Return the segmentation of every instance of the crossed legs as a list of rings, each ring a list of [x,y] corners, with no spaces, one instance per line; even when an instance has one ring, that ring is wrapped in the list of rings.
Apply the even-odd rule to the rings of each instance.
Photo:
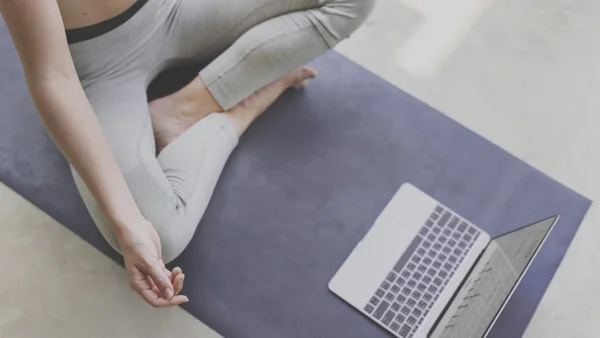
[[[191,239],[206,209],[222,170],[239,137],[258,116],[290,86],[303,86],[307,80],[316,76],[315,70],[301,66],[322,54],[347,37],[363,23],[373,7],[374,0],[243,0],[238,8],[229,8],[220,1],[210,0],[181,0],[171,16],[166,36],[167,59],[214,59],[190,84],[175,94],[152,102],[148,105],[145,100],[145,79],[143,75],[132,75],[128,81],[113,79],[89,86],[87,93],[140,211],[154,226],[160,236],[164,261],[168,262],[180,255]],[[92,217],[109,244],[119,251],[117,240],[81,179],[74,173],[77,185]],[[198,29],[204,30],[219,27],[199,43],[188,43]],[[199,26],[211,23],[201,22],[199,16],[215,20],[209,28]]]

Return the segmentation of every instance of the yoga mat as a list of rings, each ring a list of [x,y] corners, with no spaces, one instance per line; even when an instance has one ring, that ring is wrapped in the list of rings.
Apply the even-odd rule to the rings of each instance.
[[[305,90],[288,92],[251,127],[228,162],[210,205],[190,245],[174,264],[182,267],[186,274],[185,294],[192,300],[183,308],[227,338],[390,337],[387,333],[328,291],[327,283],[354,247],[366,233],[381,210],[403,182],[410,182],[468,218],[494,236],[557,213],[561,219],[493,329],[490,338],[521,337],[575,234],[591,202],[431,108],[336,53],[332,52],[313,62],[322,75]],[[4,25],[0,23],[0,180],[110,257],[121,263],[121,258],[106,244],[89,217],[71,179],[67,164],[45,133],[27,91],[18,59]],[[153,96],[174,90],[177,83],[193,77],[194,72],[184,71],[168,74],[149,90]]]

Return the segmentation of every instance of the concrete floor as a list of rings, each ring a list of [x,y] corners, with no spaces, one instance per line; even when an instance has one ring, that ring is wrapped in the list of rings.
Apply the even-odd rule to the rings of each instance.
[[[379,0],[379,4],[368,24],[337,49],[365,67],[431,105],[556,179],[594,200],[600,200],[600,133],[596,133],[600,120],[600,45],[596,36],[600,28],[600,2],[595,0]],[[195,337],[218,337],[208,328],[179,308],[160,311],[151,309],[129,290],[122,269],[100,253],[5,187],[0,185],[0,331],[0,337]],[[600,273],[600,251],[596,249],[600,231],[600,210],[593,206],[535,316],[525,337],[579,337],[597,337],[600,330]]]

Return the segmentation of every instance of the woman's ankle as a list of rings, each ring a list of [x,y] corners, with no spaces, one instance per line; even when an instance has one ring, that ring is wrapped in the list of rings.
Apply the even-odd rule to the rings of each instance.
[[[224,110],[208,90],[199,77],[196,77],[193,81],[180,90],[172,94],[170,97],[173,101],[174,106],[182,117],[195,119],[196,118],[200,119],[214,112],[221,112]]]

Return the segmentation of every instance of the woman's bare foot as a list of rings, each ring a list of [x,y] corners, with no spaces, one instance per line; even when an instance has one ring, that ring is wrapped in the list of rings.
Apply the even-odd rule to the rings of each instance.
[[[199,78],[175,94],[149,102],[149,110],[155,136],[157,150],[158,154],[170,143],[189,128],[203,118],[214,112],[223,112],[221,108],[199,79]],[[232,122],[238,134],[241,135],[257,117],[265,111],[287,88],[294,86],[301,87],[305,85],[308,79],[317,77],[317,71],[309,67],[303,67],[293,72],[289,73],[261,89],[230,110],[224,113]]]
[[[284,91],[290,87],[304,87],[309,79],[316,78],[318,74],[316,70],[310,67],[303,67],[282,77],[259,90],[230,110],[224,113],[232,121],[239,137],[241,136],[254,120],[264,112]]]

